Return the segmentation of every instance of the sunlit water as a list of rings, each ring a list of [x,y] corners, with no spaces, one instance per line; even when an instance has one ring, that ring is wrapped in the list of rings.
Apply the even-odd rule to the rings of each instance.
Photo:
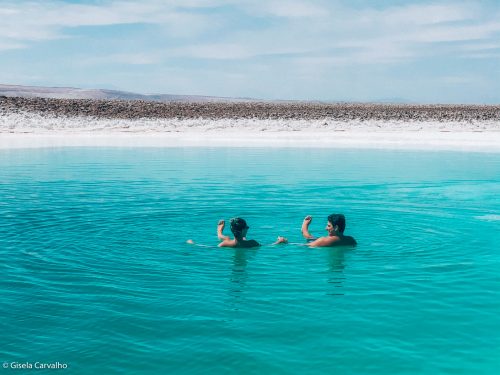
[[[94,374],[418,374],[495,374],[500,372],[500,154],[394,152],[390,151],[259,149],[72,149],[0,151],[0,361],[8,363],[63,362],[69,367],[61,373]],[[323,235],[328,213],[343,212],[348,219],[346,233],[354,236],[360,244],[354,249],[310,249],[301,245],[300,225],[304,216],[313,215],[312,234]],[[243,216],[250,226],[248,237],[269,245],[277,235],[287,236],[292,244],[281,246],[266,245],[256,250],[219,249],[215,233],[217,220]],[[184,243],[193,238],[197,246]]]

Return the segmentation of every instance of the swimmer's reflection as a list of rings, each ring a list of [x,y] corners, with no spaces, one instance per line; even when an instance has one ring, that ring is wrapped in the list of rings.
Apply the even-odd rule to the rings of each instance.
[[[247,267],[248,261],[254,257],[256,252],[252,250],[237,248],[235,248],[232,260],[233,261],[232,266],[230,278],[231,283],[230,288],[230,293],[237,297],[243,292],[246,286],[248,275],[246,267]]]
[[[326,249],[326,255],[328,266],[328,272],[327,283],[333,288],[326,294],[331,295],[344,295],[343,284],[345,280],[344,270],[345,268],[345,252],[349,251],[349,249],[337,248]]]

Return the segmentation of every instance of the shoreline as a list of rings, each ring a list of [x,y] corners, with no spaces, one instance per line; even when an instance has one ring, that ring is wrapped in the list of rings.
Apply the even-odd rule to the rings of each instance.
[[[168,148],[199,147],[216,148],[220,147],[243,148],[311,148],[368,149],[445,151],[500,153],[500,132],[490,132],[464,131],[460,132],[418,131],[388,131],[370,132],[366,131],[348,132],[300,131],[302,132],[247,131],[223,132],[219,131],[139,132],[119,132],[101,131],[97,132],[79,131],[56,131],[54,132],[8,133],[0,133],[0,150],[19,149],[77,147],[111,147],[132,148],[159,147]]]
[[[64,147],[198,147],[333,148],[413,150],[446,150],[500,153],[500,106],[422,105],[344,104],[291,103],[287,104],[259,103],[155,103],[140,101],[120,101],[10,98],[0,97],[0,149],[14,149]]]

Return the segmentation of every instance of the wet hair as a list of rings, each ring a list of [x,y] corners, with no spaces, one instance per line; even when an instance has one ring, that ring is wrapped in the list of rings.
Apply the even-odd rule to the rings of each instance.
[[[247,224],[245,220],[241,218],[232,218],[230,221],[230,229],[234,236],[237,237],[241,237],[242,235],[243,230],[248,228]]]
[[[345,216],[342,214],[332,214],[328,216],[328,223],[329,221],[332,225],[333,226],[338,226],[339,232],[342,233],[344,232],[346,224]]]

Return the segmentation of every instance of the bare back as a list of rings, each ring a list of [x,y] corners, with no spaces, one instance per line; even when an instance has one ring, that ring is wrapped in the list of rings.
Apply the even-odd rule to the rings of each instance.
[[[316,239],[306,244],[310,247],[323,247],[346,246],[355,246],[357,243],[353,237],[349,236],[345,236],[333,236],[321,237]]]
[[[235,239],[231,240],[232,239],[227,239],[223,241],[217,246],[222,247],[243,248],[248,248],[257,247],[261,245],[256,241],[254,240],[239,240]]]

